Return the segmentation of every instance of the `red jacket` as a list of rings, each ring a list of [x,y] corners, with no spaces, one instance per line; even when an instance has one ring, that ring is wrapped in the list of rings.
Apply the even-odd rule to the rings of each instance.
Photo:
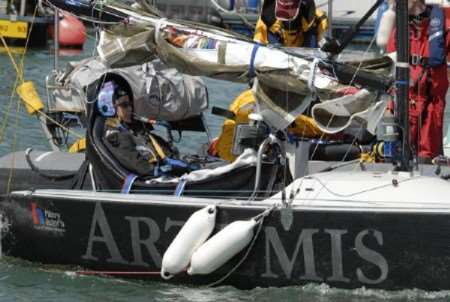
[[[428,29],[430,20],[426,18],[418,25],[410,24],[410,78],[409,101],[410,143],[415,150],[419,157],[428,158],[432,158],[442,153],[443,127],[443,120],[445,105],[445,97],[449,85],[447,75],[447,65],[443,64],[432,68],[423,66],[429,56]],[[450,54],[450,35],[448,34],[450,26],[449,10],[445,9],[446,21],[445,28],[447,56]],[[387,47],[387,53],[396,52],[396,30],[392,31]]]

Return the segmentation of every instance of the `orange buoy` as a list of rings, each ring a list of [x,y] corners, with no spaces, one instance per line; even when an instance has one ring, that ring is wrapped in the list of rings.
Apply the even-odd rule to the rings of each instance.
[[[66,12],[60,11],[62,17],[59,23],[59,43],[60,47],[82,48],[86,40],[86,29],[83,23],[79,19],[72,15]],[[54,40],[54,30],[53,26],[49,26],[49,31],[50,35]]]

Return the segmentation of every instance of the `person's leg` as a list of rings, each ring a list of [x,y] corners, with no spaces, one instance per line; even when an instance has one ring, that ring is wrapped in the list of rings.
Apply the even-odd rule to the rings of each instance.
[[[424,111],[423,118],[422,126],[420,130],[420,138],[418,154],[419,158],[423,158],[432,159],[442,153],[443,133],[443,122],[445,102],[445,97],[433,97],[430,102],[427,103]]]

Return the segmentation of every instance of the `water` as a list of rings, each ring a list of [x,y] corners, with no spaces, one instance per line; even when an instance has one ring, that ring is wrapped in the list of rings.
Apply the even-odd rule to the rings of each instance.
[[[78,276],[71,272],[56,268],[46,267],[10,258],[3,258],[0,262],[0,301],[58,301],[62,302],[105,301],[131,301],[135,302],[146,301],[190,301],[194,302],[225,301],[235,302],[242,301],[293,301],[348,302],[403,301],[450,301],[450,292],[446,291],[438,292],[428,292],[417,290],[408,290],[393,292],[363,289],[349,290],[333,289],[324,284],[318,285],[309,284],[304,286],[294,286],[282,288],[258,288],[246,291],[240,290],[227,286],[212,288],[200,288],[155,282],[131,281],[117,279],[86,276]]]
[[[450,291],[430,292],[418,290],[388,291],[363,289],[347,290],[331,288],[324,284],[311,284],[279,288],[258,288],[247,291],[238,290],[232,287],[202,288],[166,284],[157,282],[127,281],[119,279],[77,275],[65,268],[50,267],[4,256],[0,261],[0,301],[59,301],[63,302],[80,301],[197,301],[201,302],[214,301],[335,301],[339,302],[380,301],[450,301]],[[0,54],[0,139],[0,156],[15,150],[23,150],[31,145],[36,149],[47,150],[49,147],[36,118],[30,118],[22,106],[17,110],[17,97],[10,104],[10,96],[15,78],[15,73],[6,54]],[[25,79],[34,81],[41,96],[45,98],[44,77],[52,70],[52,59],[49,51],[30,51],[26,57]],[[212,80],[206,80],[209,88],[211,105],[225,106],[247,86]],[[206,115],[213,136],[219,133],[223,119],[215,116]],[[91,53],[93,41],[80,56],[61,58],[60,66],[71,60],[76,60]],[[189,140],[188,149],[193,149],[201,143],[201,139]],[[3,129],[4,123],[8,128]]]
[[[0,155],[3,155],[14,150],[23,150],[31,146],[37,150],[45,150],[49,148],[46,138],[37,119],[28,115],[24,107],[20,105],[17,111],[18,97],[10,98],[15,80],[15,71],[8,57],[5,53],[1,53],[0,56],[0,98],[0,114],[1,118],[0,127]],[[45,76],[50,73],[53,68],[52,54],[47,50],[34,51],[30,50],[25,59],[25,80],[32,80],[40,95],[43,101],[46,97],[45,80]],[[246,85],[240,84],[236,84],[209,79],[205,79],[208,86],[210,97],[210,108],[215,105],[227,108],[229,101],[234,99],[241,92],[246,89]],[[185,150],[194,151],[198,149],[199,143],[207,143],[207,135],[195,133],[183,133],[183,139],[185,142],[181,151]],[[206,117],[211,134],[214,138],[220,132],[223,118],[206,113]],[[75,61],[87,56],[91,55],[94,43],[91,39],[86,49],[79,55],[67,57],[61,57],[58,64],[61,68],[71,61]],[[7,129],[3,130],[3,124],[7,120]],[[20,57],[16,57],[18,62]]]

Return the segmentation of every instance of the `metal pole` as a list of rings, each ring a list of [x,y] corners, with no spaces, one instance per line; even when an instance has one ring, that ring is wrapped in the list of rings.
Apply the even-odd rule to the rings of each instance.
[[[333,36],[333,0],[328,0],[328,36],[331,37]]]
[[[58,69],[59,47],[59,11],[56,7],[55,9],[54,16],[54,71],[57,71]]]
[[[397,49],[396,78],[396,88],[397,110],[397,114],[399,119],[399,123],[402,129],[402,151],[401,170],[411,171],[411,161],[412,157],[409,145],[409,87],[409,64],[410,44],[408,18],[408,0],[396,0],[396,25],[397,31],[396,35]]]
[[[26,8],[26,0],[21,0],[20,6],[20,10],[19,15],[21,16],[25,16]]]

